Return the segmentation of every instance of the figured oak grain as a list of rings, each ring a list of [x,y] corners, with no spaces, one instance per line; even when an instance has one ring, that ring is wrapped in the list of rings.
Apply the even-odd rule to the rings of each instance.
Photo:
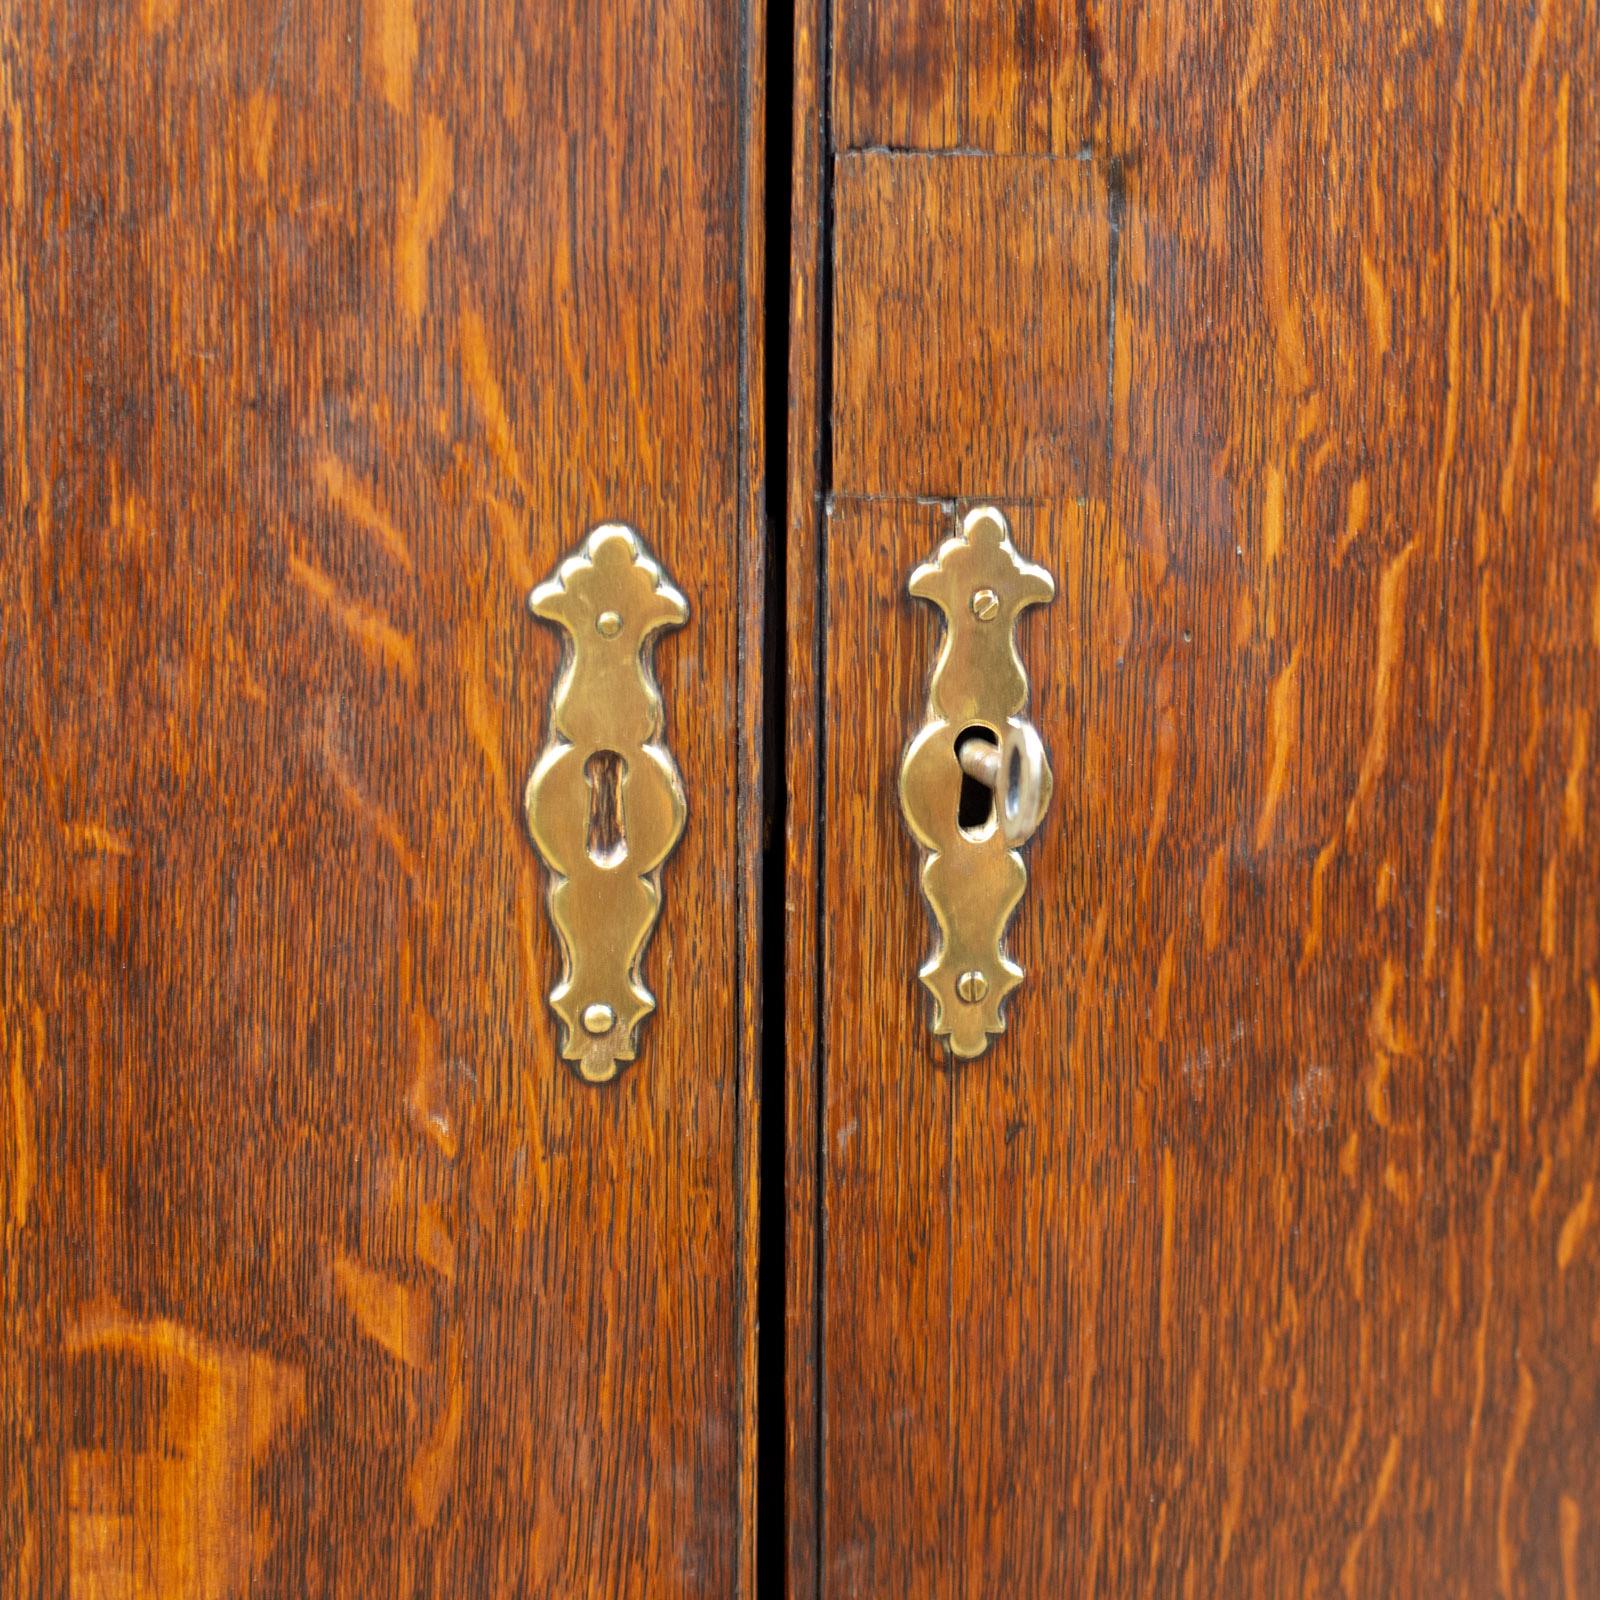
[[[1038,161],[992,164],[984,159],[872,153],[842,155],[835,164],[834,287],[831,490],[836,494],[946,494],[958,490],[1029,495],[1082,492],[1104,480],[1110,330],[1108,198],[1091,163]]]
[[[926,954],[927,923],[919,897],[909,915],[897,890],[903,881],[916,894],[918,851],[902,820],[896,785],[900,755],[925,703],[925,674],[939,635],[932,607],[901,607],[905,573],[939,544],[944,520],[937,506],[835,501],[829,512],[825,686],[830,739],[824,786],[822,965],[823,1157],[822,1593],[942,1595],[953,1452],[948,1228],[950,1079],[923,1023],[925,993],[915,975]]]
[[[885,502],[837,501],[829,535],[828,817],[841,859],[819,918],[851,1006],[834,1008],[821,1075],[824,1100],[824,1592],[1586,1596],[1600,1584],[1600,1106],[1600,881],[1594,715],[1600,696],[1600,175],[1589,79],[1600,37],[1592,4],[1406,9],[1376,2],[1336,16],[1314,6],[1101,8],[1105,98],[1079,130],[1107,208],[1110,440],[1104,483],[1041,491],[1031,478],[1029,406],[982,430],[981,474],[964,437],[873,481]],[[1012,950],[1029,975],[989,1056],[953,1070],[932,1050],[913,975],[926,930],[888,772],[919,707],[929,653],[903,575],[977,496],[1003,501],[1020,549],[1055,572],[1061,596],[1021,642],[1057,780],[1053,813],[1034,840]],[[843,273],[835,291],[837,362],[891,393],[929,371],[921,353],[898,355]],[[1020,193],[1018,170],[1062,164],[1038,155],[903,157],[959,167],[968,186]],[[885,212],[876,247],[891,255],[919,221]],[[1010,223],[1026,239],[1050,234],[1046,201]],[[933,348],[968,349],[960,329],[929,331]],[[984,262],[955,228],[948,258]]]
[[[834,65],[831,100],[836,146],[841,150],[880,147],[907,150],[1077,154],[1095,128],[1105,87],[1104,38],[1096,0],[838,0],[832,9]]]
[[[823,998],[818,980],[817,912],[824,891],[820,729],[825,698],[821,669],[822,565],[828,393],[825,341],[830,245],[826,82],[828,45],[826,0],[797,0],[793,13],[788,338],[785,537],[782,574],[784,611],[782,754],[783,768],[783,950],[781,995],[775,983],[767,991],[769,1026],[783,1028],[783,1429],[782,1479],[785,1558],[780,1565],[791,1596],[817,1592],[820,1456],[820,1170],[818,1156],[818,1046]]]
[[[749,839],[738,818],[740,567],[752,497],[741,424],[750,173],[741,167],[745,12],[730,3],[248,5],[119,0],[96,7],[11,6],[0,21],[0,349],[0,497],[0,1494],[0,1593],[7,1595],[710,1595],[750,1592],[748,1166],[736,1167],[750,1085],[735,986],[749,923]],[[650,954],[659,1010],[622,1081],[597,1092],[561,1064],[545,996],[560,967],[519,797],[542,741],[559,646],[526,612],[526,594],[590,525],[633,523],[691,597],[693,622],[657,653],[668,727],[691,807]]]

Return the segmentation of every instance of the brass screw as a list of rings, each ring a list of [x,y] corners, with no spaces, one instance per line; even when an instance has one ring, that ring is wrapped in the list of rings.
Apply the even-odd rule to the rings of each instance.
[[[993,619],[998,613],[1000,604],[998,594],[991,588],[983,588],[974,592],[970,601],[970,609],[977,619],[985,622]]]
[[[622,618],[615,610],[607,610],[597,617],[595,625],[597,630],[604,638],[615,638],[620,631],[622,626]]]
[[[592,1035],[603,1035],[613,1027],[615,1019],[613,1011],[607,1004],[595,1003],[585,1008],[581,1017],[582,1024],[585,1030]]]
[[[960,975],[957,982],[956,989],[961,1000],[969,1004],[976,1004],[984,999],[988,988],[987,980],[981,971],[971,968]]]

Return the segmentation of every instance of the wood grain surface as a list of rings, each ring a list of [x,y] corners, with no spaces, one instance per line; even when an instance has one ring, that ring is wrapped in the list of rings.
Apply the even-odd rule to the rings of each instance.
[[[1590,1596],[1600,1591],[1600,864],[1595,747],[1600,665],[1600,141],[1591,96],[1600,40],[1593,4],[1093,6],[1071,72],[1054,44],[1016,68],[1001,26],[924,5],[918,32],[893,34],[900,7],[848,0],[836,9],[835,146],[991,142],[1004,155],[842,156],[838,194],[922,162],[918,191],[1039,197],[1009,228],[1030,242],[1082,227],[1054,172],[1092,173],[1104,211],[1105,333],[1088,329],[1074,275],[1044,301],[1039,336],[1109,370],[1104,476],[1038,486],[1030,454],[1061,392],[1008,400],[971,440],[881,446],[901,471],[835,500],[828,528],[824,989],[822,1593]],[[1057,786],[1012,940],[1028,976],[988,1057],[953,1069],[931,1042],[915,970],[930,936],[893,775],[919,714],[938,629],[903,583],[974,495],[1004,500],[1022,551],[1055,571],[1060,597],[1020,629]],[[885,207],[874,220],[882,262],[836,257],[836,407],[852,371],[884,397],[928,381],[928,349],[971,352],[966,330],[934,325],[913,351],[870,308],[924,223]],[[967,82],[993,71],[1028,117],[983,129]],[[940,272],[992,273],[994,257],[963,221],[945,239]],[[1026,293],[988,303],[996,323],[1042,303]],[[980,348],[1024,350],[1019,332],[987,327]]]
[[[837,161],[833,253],[837,292],[831,394],[832,493],[861,495],[944,494],[961,485],[970,493],[1030,496],[1085,492],[1105,479],[1109,328],[1109,213],[1103,186],[1089,163],[848,154]]]
[[[1176,4],[1157,8],[1097,4],[1095,0],[1020,0],[836,0],[832,7],[833,38],[832,115],[838,148],[962,149],[1006,153],[1027,150],[1075,154],[1098,114],[1103,90],[1101,12],[1116,12],[1131,34],[1145,26],[1157,41],[1168,30],[1183,31],[1186,19]]]
[[[733,0],[285,5],[118,0],[95,6],[10,5],[0,19],[0,494],[0,1594],[7,1596],[725,1595],[751,1591],[750,1234],[748,962],[756,823],[741,816],[741,651],[760,639],[748,283],[759,280],[748,71],[759,33]],[[596,1091],[560,1063],[544,995],[559,972],[520,794],[543,737],[559,642],[526,613],[528,588],[599,519],[632,521],[691,600],[692,622],[658,651],[669,733],[691,804],[646,970],[661,1005],[620,1082]]]
[[[784,899],[781,977],[768,989],[769,1028],[782,1027],[784,1093],[782,1377],[783,1453],[768,1469],[781,1471],[784,1550],[777,1566],[791,1596],[814,1595],[818,1584],[821,1396],[819,1082],[822,1000],[817,916],[824,895],[821,734],[825,701],[821,646],[824,598],[820,584],[830,391],[827,337],[831,264],[828,110],[826,92],[829,48],[827,0],[795,0],[789,62],[792,90],[786,409],[783,694],[781,734]]]

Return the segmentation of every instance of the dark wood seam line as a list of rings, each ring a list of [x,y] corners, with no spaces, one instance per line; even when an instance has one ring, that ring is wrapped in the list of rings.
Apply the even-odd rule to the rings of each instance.
[[[815,1313],[813,1334],[817,1375],[815,1396],[816,1596],[821,1600],[826,1587],[827,1467],[826,1261],[828,1218],[826,1179],[826,1106],[828,1051],[825,1029],[827,976],[827,893],[828,712],[827,699],[829,615],[828,606],[829,529],[827,511],[833,479],[833,361],[835,186],[833,99],[834,95],[834,0],[821,0],[820,157],[821,166],[817,232],[817,349],[818,473],[816,518],[816,745],[817,893],[814,923],[815,1171]]]
[[[1049,500],[1018,496],[1002,490],[995,492],[978,492],[955,494],[927,493],[868,493],[845,491],[832,494],[828,497],[828,508],[877,505],[906,507],[917,506],[939,510],[949,516],[959,507],[993,503],[1007,508],[1036,510],[1052,504]]]
[[[756,1585],[759,1596],[785,1594],[788,1581],[788,1412],[787,1167],[788,1043],[786,892],[788,825],[787,749],[788,579],[787,571],[790,326],[791,211],[793,204],[794,0],[770,0],[764,23],[762,309],[763,348],[761,529],[766,564],[762,574],[761,807],[760,993],[762,1012],[757,1087],[761,1103],[761,1128],[758,1142],[756,1296],[758,1343],[756,1366]]]
[[[956,160],[978,159],[999,163],[1029,162],[1080,163],[1097,160],[1101,153],[1095,145],[1085,141],[1069,152],[1049,151],[995,151],[976,146],[923,147],[888,144],[867,144],[846,146],[833,152],[838,157],[879,157],[897,159]]]
[[[737,343],[738,377],[738,423],[735,447],[739,536],[734,559],[734,622],[736,758],[734,764],[734,1039],[735,1043],[733,1185],[735,1232],[735,1408],[738,1421],[734,1477],[734,1580],[736,1594],[745,1595],[745,1427],[754,1425],[745,1390],[747,1354],[743,1347],[751,1323],[745,1265],[745,1188],[748,1109],[744,1096],[746,1034],[744,989],[746,980],[745,813],[746,752],[744,748],[745,654],[744,580],[748,534],[750,426],[749,375],[750,344],[749,199],[751,126],[750,105],[751,0],[741,0],[739,44],[739,155],[737,164],[739,281]]]

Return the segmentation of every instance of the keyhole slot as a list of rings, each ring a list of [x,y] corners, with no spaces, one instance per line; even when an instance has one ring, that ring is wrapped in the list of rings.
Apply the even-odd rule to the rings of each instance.
[[[996,822],[994,789],[966,770],[963,764],[958,801],[957,825],[967,837],[977,840],[985,838],[992,830]],[[963,729],[955,739],[955,751],[958,762],[962,761],[963,753],[974,743],[986,745],[998,763],[999,740],[995,732],[987,727],[975,724]]]
[[[622,757],[616,751],[602,750],[593,753],[585,764],[584,773],[589,789],[587,852],[595,863],[603,867],[616,867],[626,859],[627,849],[620,796],[621,784],[626,768]]]

